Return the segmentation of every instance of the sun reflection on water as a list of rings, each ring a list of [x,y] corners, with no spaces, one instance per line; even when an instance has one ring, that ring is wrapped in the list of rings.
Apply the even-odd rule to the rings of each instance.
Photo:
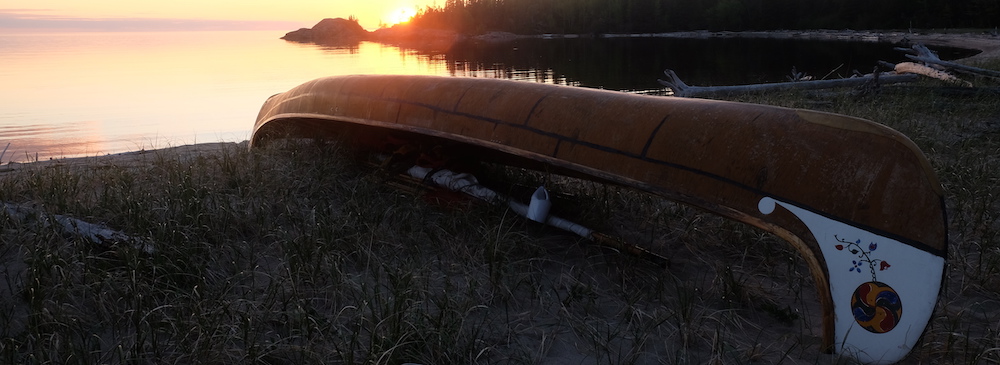
[[[443,58],[419,55],[396,47],[367,42],[348,47],[331,48],[283,42],[272,32],[166,32],[162,33],[75,33],[0,35],[0,81],[0,149],[10,145],[1,162],[41,159],[112,153],[201,142],[247,140],[259,107],[266,98],[312,79],[331,75],[376,74],[456,75]]]

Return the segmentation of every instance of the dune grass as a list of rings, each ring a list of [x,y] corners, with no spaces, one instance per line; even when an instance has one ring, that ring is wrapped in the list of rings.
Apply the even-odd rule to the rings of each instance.
[[[236,144],[209,154],[188,155],[167,151],[147,152],[128,164],[112,158],[95,158],[83,163],[38,163],[0,171],[0,201],[33,205],[44,211],[101,223],[148,241],[155,247],[152,255],[129,244],[95,245],[38,224],[0,217],[0,363],[160,363],[509,364],[576,363],[615,364],[852,363],[851,359],[820,354],[819,307],[808,271],[796,252],[770,234],[652,196],[612,186],[490,166],[494,180],[531,186],[546,180],[553,191],[573,198],[571,218],[671,258],[667,269],[528,222],[499,207],[465,202],[444,205],[392,187],[386,177],[333,145],[284,144],[251,152]],[[742,101],[826,110],[877,120],[906,134],[928,155],[947,192],[951,249],[944,290],[930,328],[908,362],[974,364],[1000,362],[1000,190],[1000,103],[994,95],[941,95],[933,85],[887,89],[876,95],[793,93],[739,97]]]

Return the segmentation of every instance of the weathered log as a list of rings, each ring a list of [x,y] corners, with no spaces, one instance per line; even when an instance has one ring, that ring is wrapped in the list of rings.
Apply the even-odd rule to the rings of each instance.
[[[894,50],[901,51],[908,54],[920,57],[924,57],[929,58],[941,60],[935,51],[931,50],[922,43],[914,43],[911,47],[907,48],[901,47],[895,47]]]
[[[1000,79],[1000,71],[990,70],[942,60],[933,58],[909,55],[906,55],[907,58],[928,64],[938,65],[956,71],[986,77]]]
[[[667,80],[658,79],[659,83],[673,90],[674,96],[693,97],[713,95],[727,95],[760,92],[771,92],[793,90],[812,90],[845,87],[857,87],[873,81],[873,76],[856,77],[844,79],[822,80],[787,82],[726,86],[711,86],[707,87],[686,85],[673,70],[664,70]],[[906,75],[882,74],[878,80],[881,84],[891,84],[913,82],[918,80],[918,75]]]
[[[91,223],[64,215],[51,215],[38,209],[26,207],[4,202],[0,211],[4,213],[12,220],[29,223],[34,221],[44,227],[53,227],[65,233],[85,239],[93,243],[102,244],[130,243],[135,247],[149,253],[153,253],[153,247],[143,240],[112,229],[103,225]]]
[[[894,70],[898,73],[908,73],[921,75],[969,87],[974,86],[969,82],[958,78],[950,73],[929,67],[924,65],[911,62],[902,62],[894,65]]]
[[[985,69],[966,65],[948,61],[941,60],[937,53],[931,50],[922,44],[918,43],[908,48],[897,47],[893,49],[908,53],[904,56],[915,61],[921,62],[935,68],[942,70],[948,69],[960,72],[993,78],[1000,78],[1000,71]]]
[[[898,47],[893,49],[906,53],[905,57],[917,57],[929,60],[941,61],[941,60],[938,54],[921,43],[917,43],[908,48]],[[927,64],[930,67],[940,70],[945,70],[946,68],[932,62]]]

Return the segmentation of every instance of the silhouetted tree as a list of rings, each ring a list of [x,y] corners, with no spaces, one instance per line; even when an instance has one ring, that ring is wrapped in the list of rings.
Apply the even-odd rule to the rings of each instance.
[[[410,23],[420,27],[446,29],[467,33],[481,33],[491,31],[506,31],[525,34],[546,33],[595,33],[656,32],[705,29],[710,30],[829,29],[890,29],[960,27],[990,28],[1000,26],[1000,0],[812,0],[808,1],[796,0],[446,0],[443,6],[424,8]]]

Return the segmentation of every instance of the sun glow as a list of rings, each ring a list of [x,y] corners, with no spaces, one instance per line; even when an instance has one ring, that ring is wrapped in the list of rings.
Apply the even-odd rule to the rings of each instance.
[[[417,13],[415,8],[400,8],[395,11],[389,14],[387,18],[387,25],[401,24],[410,21]]]
[[[379,25],[392,25],[409,21],[421,9],[443,1],[432,0],[379,0],[345,1],[291,0],[282,1],[264,0],[243,0],[235,8],[230,1],[176,0],[165,2],[108,0],[1,0],[0,5],[0,34],[9,29],[31,28],[129,30],[148,28],[154,25],[164,28],[183,30],[195,30],[212,25],[216,28],[263,29],[292,30],[303,27],[311,27],[324,18],[341,18],[356,17],[364,28],[371,30],[377,29]]]

